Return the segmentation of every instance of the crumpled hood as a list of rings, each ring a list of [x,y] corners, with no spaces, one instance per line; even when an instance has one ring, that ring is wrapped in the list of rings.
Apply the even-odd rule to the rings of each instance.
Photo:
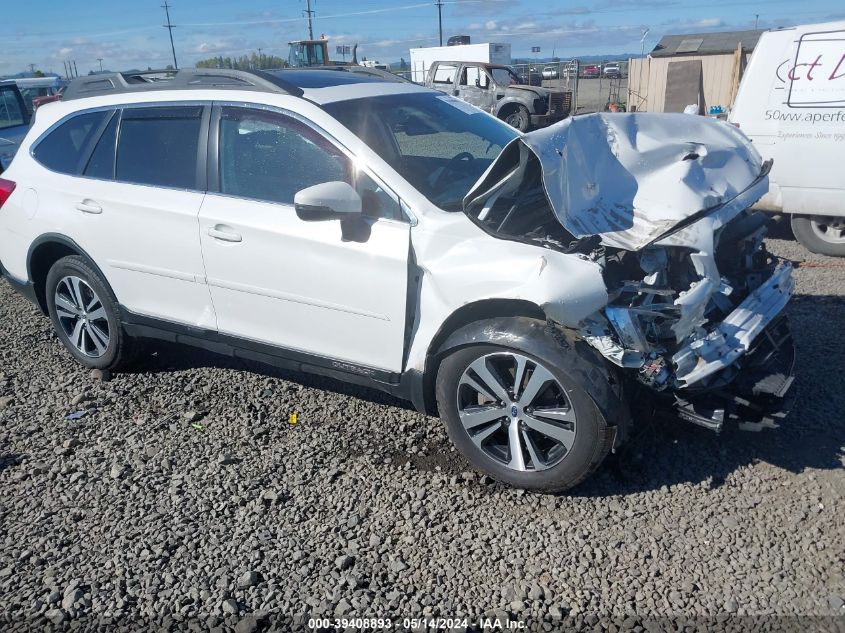
[[[729,124],[704,117],[681,114],[633,113],[599,113],[569,118],[552,126],[532,132],[513,140],[502,152],[465,198],[465,208],[492,193],[509,177],[524,177],[531,153],[538,158],[546,194],[557,219],[567,231],[577,238],[600,234],[603,244],[629,250],[638,250],[702,216],[718,212],[722,224],[764,195],[768,189],[767,166],[746,136]]]

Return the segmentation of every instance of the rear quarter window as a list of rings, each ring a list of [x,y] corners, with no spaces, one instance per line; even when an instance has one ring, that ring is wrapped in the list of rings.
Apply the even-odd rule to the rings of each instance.
[[[56,172],[67,174],[76,174],[82,159],[90,144],[98,133],[102,124],[111,113],[109,110],[80,114],[67,120],[47,134],[37,145],[33,151],[33,156],[40,164]]]

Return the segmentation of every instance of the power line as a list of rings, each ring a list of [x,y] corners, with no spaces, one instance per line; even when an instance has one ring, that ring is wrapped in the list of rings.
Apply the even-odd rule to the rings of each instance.
[[[165,2],[161,7],[165,9],[167,21],[167,25],[163,25],[168,29],[169,33],[170,40],[173,59],[174,68],[178,70],[178,65],[175,52],[175,48],[172,34],[172,30],[173,26],[171,23],[169,12],[170,4],[169,6],[167,0]]]

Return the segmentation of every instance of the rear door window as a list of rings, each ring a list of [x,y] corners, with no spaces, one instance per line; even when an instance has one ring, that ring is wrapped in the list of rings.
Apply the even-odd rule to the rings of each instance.
[[[166,107],[128,108],[123,111],[116,152],[115,179],[123,182],[186,189],[198,189],[197,169],[203,106],[168,106]]]
[[[457,71],[457,66],[449,64],[439,64],[435,70],[433,78],[433,83],[442,84],[453,84]]]
[[[81,161],[90,144],[99,132],[102,124],[111,111],[98,111],[81,114],[68,119],[53,130],[37,144],[33,152],[34,158],[45,167],[57,172],[67,174],[74,174],[78,173]]]

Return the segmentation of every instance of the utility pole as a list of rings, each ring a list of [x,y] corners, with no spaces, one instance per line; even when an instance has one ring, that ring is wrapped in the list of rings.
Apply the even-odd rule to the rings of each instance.
[[[262,48],[259,47],[258,49],[259,59],[259,69],[263,69],[263,63],[262,52]]]
[[[34,74],[35,70],[35,64],[32,63],[28,64],[31,74]]]
[[[73,59],[73,64],[74,76],[76,77],[80,76],[78,74],[78,70],[75,59],[74,61]]]
[[[170,21],[169,10],[170,6],[166,0],[165,3],[161,6],[165,9],[167,22],[164,26],[168,29],[169,33],[170,40],[172,52],[174,68],[178,70],[178,64],[176,59],[175,48],[173,40],[172,31],[173,26]]]
[[[639,66],[638,91],[638,100],[637,111],[641,110],[643,101],[642,72],[645,61],[644,50],[644,42],[650,30],[649,28],[645,28],[642,33],[641,44],[641,56]]]
[[[758,27],[759,14],[755,14],[755,31]]]
[[[97,58],[98,62],[99,62],[100,70],[101,74],[103,71],[103,66],[102,64],[103,58]]]
[[[67,62],[63,60],[63,63],[65,71],[65,77],[66,79],[70,79],[69,73],[68,71]]]
[[[311,0],[307,0],[307,9],[303,11],[307,15],[308,21],[309,37],[310,41],[314,39],[313,30],[312,17],[316,12],[311,9]]]
[[[438,9],[439,34],[439,45],[443,47],[443,35],[442,18],[442,14],[443,0],[436,0],[435,3]]]

